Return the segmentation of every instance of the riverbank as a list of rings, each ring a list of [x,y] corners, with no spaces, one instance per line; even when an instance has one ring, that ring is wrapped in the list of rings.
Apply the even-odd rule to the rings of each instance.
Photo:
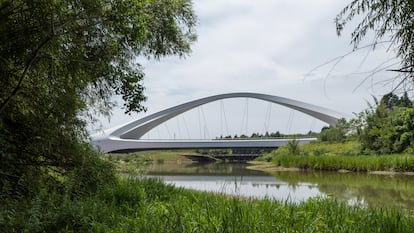
[[[272,162],[260,161],[252,161],[247,163],[250,165],[245,168],[248,169],[270,173],[282,171],[296,171],[294,172],[301,171],[311,170],[320,171],[335,171],[341,173],[355,172],[355,170],[340,169],[336,170],[313,169],[308,168],[292,167],[287,167],[276,164]],[[377,170],[379,171],[363,170],[361,169],[357,171],[360,172],[365,172],[369,174],[380,175],[403,175],[414,176],[414,172],[412,171],[391,171]]]
[[[305,232],[411,232],[414,227],[414,218],[411,214],[395,209],[352,206],[338,202],[331,198],[313,198],[301,203],[280,202],[268,199],[260,200],[242,198],[182,189],[167,185],[157,180],[119,178],[114,184],[103,187],[94,194],[80,197],[75,199],[58,196],[52,193],[43,193],[33,200],[30,206],[21,212],[11,212],[8,216],[3,229],[21,232],[149,232]],[[28,220],[25,224],[15,225],[16,221]],[[37,208],[41,207],[42,211]]]
[[[248,164],[250,165],[245,168],[247,169],[261,171],[265,172],[270,173],[277,171],[293,171],[298,172],[296,171],[301,171],[301,169],[296,167],[288,167],[278,166],[271,162],[261,161],[249,161]]]
[[[100,186],[97,191],[86,195],[74,195],[69,192],[58,192],[54,190],[43,189],[30,200],[23,200],[0,203],[4,207],[0,211],[0,229],[6,232],[165,232],[320,232],[411,232],[414,227],[414,214],[411,210],[391,207],[384,207],[378,208],[365,205],[353,205],[336,198],[335,194],[328,197],[315,197],[302,202],[279,201],[271,199],[258,199],[189,190],[165,184],[160,181],[141,177],[132,179],[118,176],[114,182]],[[298,168],[275,167],[272,163],[254,162],[255,166],[260,166],[279,171],[285,176],[282,180],[286,180],[294,185],[298,179],[295,175]],[[309,183],[313,182],[318,177],[309,176]],[[325,182],[342,182],[337,180],[332,181],[324,177]],[[332,190],[326,190],[330,195]],[[378,178],[378,182],[384,182]],[[411,189],[406,193],[412,193]]]
[[[143,168],[148,165],[156,166],[159,165],[167,164],[171,165],[172,169],[176,169],[182,165],[189,164],[193,162],[181,155],[188,154],[192,154],[196,153],[192,150],[155,150],[153,151],[142,151],[130,153],[110,154],[104,154],[103,157],[114,165],[117,172],[123,174],[132,174],[137,176],[142,175],[146,172]]]
[[[364,172],[376,174],[387,174],[385,175],[397,174],[414,175],[414,154],[372,155],[363,155],[360,148],[360,144],[354,140],[341,143],[334,143],[318,142],[301,145],[294,148],[294,150],[288,146],[281,147],[265,155],[257,161],[253,162],[249,169],[255,169],[263,171],[298,170],[333,171],[340,172]]]

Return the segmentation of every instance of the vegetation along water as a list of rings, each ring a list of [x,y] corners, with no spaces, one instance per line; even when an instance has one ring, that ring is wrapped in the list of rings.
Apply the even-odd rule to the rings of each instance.
[[[186,57],[191,51],[191,46],[196,40],[195,28],[198,23],[191,0],[150,1],[58,0],[1,0],[0,5],[0,181],[0,232],[270,232],[412,232],[414,228],[413,211],[386,207],[368,207],[340,202],[333,197],[315,197],[299,203],[284,202],[268,199],[258,199],[187,190],[136,175],[142,173],[141,164],[154,159],[134,159],[119,161],[92,149],[88,142],[87,125],[97,119],[96,115],[110,116],[113,105],[112,95],[123,96],[125,113],[144,111],[144,73],[139,58],[157,59],[172,55]],[[398,62],[387,68],[384,63],[379,65],[379,70],[391,68],[398,78],[389,84],[391,91],[348,122],[342,119],[335,127],[324,127],[318,138],[327,144],[311,144],[307,147],[299,147],[293,140],[288,146],[269,153],[263,160],[273,161],[276,166],[292,166],[307,169],[362,171],[382,170],[404,172],[413,172],[414,134],[414,112],[413,103],[400,87],[412,87],[414,74],[413,1],[391,1],[357,0],[352,2],[339,13],[335,20],[338,35],[357,14],[362,19],[351,35],[355,52],[370,30],[376,31],[371,46],[365,47],[374,49],[385,41]],[[276,174],[293,183],[298,181],[293,172]],[[119,171],[135,174],[132,179],[122,175],[114,169],[115,164]],[[412,196],[411,187],[402,194]],[[309,181],[316,180],[315,176],[308,176]],[[326,192],[338,193],[338,188]],[[326,175],[326,182],[333,182]]]
[[[414,171],[414,155],[410,153],[395,154],[387,155],[363,155],[359,149],[358,142],[352,141],[351,142],[337,143],[312,143],[298,147],[297,151],[293,154],[290,152],[288,147],[281,148],[270,153],[260,159],[270,161],[277,166],[288,167],[293,167],[306,170],[307,169],[327,171],[337,171],[341,170],[343,172],[349,171],[358,172],[374,172],[393,173],[397,172],[401,173],[410,174]]]
[[[74,197],[69,195],[62,196],[55,193],[50,193],[45,190],[37,195],[30,203],[21,203],[14,205],[18,208],[5,214],[5,208],[1,210],[2,229],[12,229],[17,232],[161,232],[377,232],[411,232],[414,227],[414,218],[396,209],[378,208],[368,208],[347,205],[330,198],[313,198],[298,204],[268,200],[254,200],[186,190],[167,185],[155,180],[118,178],[114,183],[100,187],[94,194]]]

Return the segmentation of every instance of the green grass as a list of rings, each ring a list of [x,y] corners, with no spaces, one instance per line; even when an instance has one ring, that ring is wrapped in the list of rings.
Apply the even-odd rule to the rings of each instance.
[[[299,147],[299,152],[295,154],[291,154],[288,147],[282,147],[264,156],[263,160],[271,161],[273,163],[277,166],[290,167],[295,167],[303,169],[308,169],[328,171],[333,171],[344,170],[360,172],[375,171],[414,172],[414,155],[408,154],[384,155],[361,155],[359,143],[350,141],[352,142],[338,143],[319,143],[321,142],[305,144]]]
[[[303,169],[308,169],[328,171],[337,171],[342,169],[350,171],[362,172],[373,171],[383,171],[406,172],[410,172],[414,171],[414,155],[392,155],[370,156],[316,156],[312,155],[308,156],[300,155],[301,156],[283,155],[273,156],[272,161],[276,166],[291,167],[297,167]]]
[[[170,161],[185,160],[187,160],[180,155],[187,154],[197,154],[195,151],[191,150],[155,150],[153,151],[144,151],[132,153],[131,155],[135,154],[136,155],[141,155],[145,156],[154,161],[161,161],[161,160],[166,162]]]
[[[347,142],[340,143],[318,142],[313,142],[305,144],[299,146],[298,153],[292,154],[289,146],[285,146],[281,147],[276,150],[272,151],[272,155],[293,155],[320,156],[324,155],[326,156],[339,155],[350,156],[361,155],[361,146],[359,142],[355,141],[345,141]]]
[[[181,156],[181,155],[186,154],[197,154],[191,150],[151,150],[149,151],[143,151],[128,153],[107,154],[103,155],[104,159],[108,160],[115,165],[117,171],[121,173],[125,173],[137,175],[144,173],[144,165],[153,164],[169,164],[173,165],[179,163],[191,163],[191,161]]]
[[[343,204],[332,199],[314,198],[302,203],[294,204],[269,200],[252,200],[187,190],[166,185],[158,181],[145,179],[138,180],[119,178],[115,185],[103,187],[93,195],[73,199],[46,192],[41,193],[29,203],[19,204],[21,208],[11,209],[4,208],[0,209],[0,226],[3,232],[247,232],[251,233],[258,232],[411,232],[414,227],[414,217],[394,209],[365,208]]]

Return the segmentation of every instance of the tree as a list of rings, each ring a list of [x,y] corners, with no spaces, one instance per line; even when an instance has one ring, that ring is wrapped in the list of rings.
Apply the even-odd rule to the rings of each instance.
[[[345,141],[346,137],[350,130],[350,123],[349,123],[343,118],[341,118],[338,122],[336,126],[324,127],[322,129],[318,137],[321,141],[334,142],[341,142]]]
[[[392,93],[387,93],[389,94],[384,95],[381,100],[381,103],[388,111],[393,109],[398,106],[399,106],[399,97],[396,95]]]
[[[5,88],[0,98],[0,112],[4,111],[10,100],[16,96],[34,76],[55,80],[65,79],[74,83],[82,97],[100,101],[106,105],[111,94],[119,94],[123,96],[127,112],[144,110],[141,103],[144,99],[140,82],[143,77],[141,66],[136,61],[136,57],[141,56],[158,59],[163,56],[170,55],[178,55],[183,56],[190,51],[190,45],[195,39],[194,28],[196,20],[189,0],[181,0],[169,1],[161,0],[143,1],[124,0],[108,1],[100,0],[60,1],[38,0],[2,0],[0,5],[1,55],[1,86]]]
[[[377,106],[372,106],[363,114],[365,118],[365,124],[359,136],[363,149],[369,152],[373,152],[377,154],[383,154],[400,153],[406,151],[414,150],[414,109],[412,105],[406,106],[407,98],[406,94],[401,97],[395,96],[394,100],[392,101],[393,105],[390,105],[390,94],[386,94],[380,101],[376,101]]]
[[[195,31],[196,18],[190,0],[54,0],[0,0],[0,94],[0,192],[6,187],[12,188],[26,182],[29,177],[35,177],[40,174],[49,174],[50,170],[61,173],[66,173],[84,163],[87,146],[84,142],[87,137],[85,126],[87,119],[93,118],[95,113],[110,114],[111,105],[110,97],[115,94],[121,95],[125,102],[124,107],[126,113],[146,110],[142,103],[145,99],[142,82],[144,74],[137,58],[158,59],[164,56],[175,55],[183,57],[190,52],[190,45],[196,40]]]
[[[337,16],[335,20],[338,35],[340,35],[346,24],[353,20],[358,15],[362,15],[362,19],[351,34],[352,37],[351,42],[356,50],[359,44],[369,31],[374,32],[374,38],[372,46],[373,50],[380,43],[387,42],[390,44],[390,48],[395,49],[397,58],[401,59],[400,67],[392,70],[399,73],[402,79],[399,85],[406,82],[412,85],[414,81],[414,36],[414,20],[413,16],[414,12],[414,1],[410,0],[353,0],[350,4],[345,7]]]

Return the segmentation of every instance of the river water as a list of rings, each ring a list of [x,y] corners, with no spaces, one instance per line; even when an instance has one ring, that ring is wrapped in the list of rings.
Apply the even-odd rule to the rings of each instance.
[[[410,209],[414,209],[414,176],[396,175],[377,175],[362,173],[312,172],[284,171],[268,173],[246,169],[247,164],[239,163],[219,163],[201,164],[195,163],[189,164],[178,163],[174,164],[153,164],[146,167],[148,177],[156,177],[162,179],[166,183],[185,188],[233,195],[250,198],[266,198],[275,199],[281,201],[300,202],[316,196],[332,196],[341,201],[351,204],[358,204],[366,206],[384,206]]]

